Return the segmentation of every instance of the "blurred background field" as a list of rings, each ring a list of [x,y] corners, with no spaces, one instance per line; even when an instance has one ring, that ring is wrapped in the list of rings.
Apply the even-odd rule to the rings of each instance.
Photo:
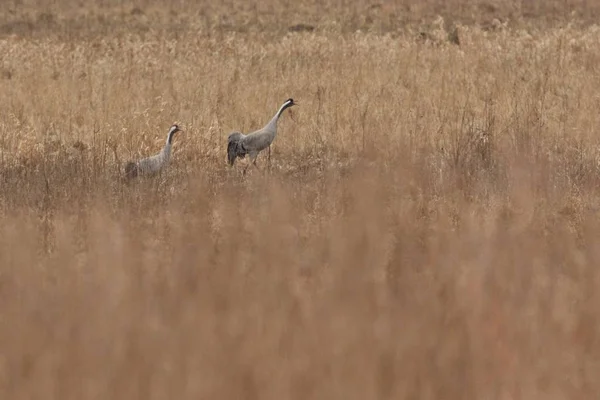
[[[0,9],[0,397],[10,399],[164,399],[170,398],[253,399],[590,399],[600,391],[600,299],[599,144],[600,27],[596,26],[600,5],[587,1],[353,1],[99,1],[12,1]],[[245,178],[240,173],[246,159],[231,169],[226,164],[227,135],[234,130],[248,132],[263,126],[289,96],[300,104],[282,115],[269,165],[265,154]],[[122,180],[124,162],[159,152],[174,121],[186,131],[175,138],[171,167],[158,177],[126,183]]]

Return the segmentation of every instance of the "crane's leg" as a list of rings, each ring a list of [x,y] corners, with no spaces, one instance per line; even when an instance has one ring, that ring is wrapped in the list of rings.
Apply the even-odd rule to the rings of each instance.
[[[269,145],[268,148],[268,169],[270,172],[271,168],[271,145]]]
[[[246,175],[247,171],[249,168],[251,164],[252,158],[252,156],[251,155],[248,159],[244,168],[243,171],[242,170],[244,176]]]
[[[252,165],[258,169],[259,169],[256,163],[257,156],[258,154],[254,155],[251,155],[247,164],[243,171],[244,176],[245,175],[249,167]]]

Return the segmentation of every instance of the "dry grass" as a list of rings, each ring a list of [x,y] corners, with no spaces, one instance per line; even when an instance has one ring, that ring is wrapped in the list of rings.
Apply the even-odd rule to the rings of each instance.
[[[424,2],[383,5],[300,2],[220,5],[180,2],[189,12],[157,2],[102,2],[95,8],[62,1],[49,5],[15,1],[2,16],[0,88],[0,397],[8,399],[240,399],[590,399],[600,393],[600,303],[599,140],[599,29],[581,19],[563,25],[569,1],[549,2],[530,13],[522,2],[497,5]],[[269,168],[263,155],[247,178],[226,166],[226,136],[231,130],[249,131],[264,124],[288,96],[301,103],[282,117]],[[161,176],[125,185],[121,180],[124,161],[158,152],[174,120],[187,131],[176,138],[172,167]],[[315,26],[313,31],[288,32],[294,23]],[[580,14],[595,15],[594,5]],[[155,21],[169,22],[154,30]]]

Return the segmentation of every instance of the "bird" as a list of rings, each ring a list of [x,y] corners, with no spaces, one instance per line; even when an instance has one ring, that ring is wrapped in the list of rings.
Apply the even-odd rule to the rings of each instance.
[[[227,155],[230,166],[234,165],[236,158],[243,158],[248,154],[252,163],[256,166],[256,159],[259,153],[264,149],[269,148],[269,159],[270,157],[270,146],[277,134],[277,122],[284,110],[297,104],[292,98],[288,98],[281,106],[273,118],[262,128],[253,132],[246,134],[236,131],[229,134],[228,139]],[[250,164],[248,164],[243,171],[245,173]]]
[[[169,164],[173,137],[178,132],[183,132],[176,123],[170,127],[165,145],[161,151],[157,154],[137,161],[129,161],[125,167],[125,176],[130,179],[139,176],[150,176],[159,172]]]

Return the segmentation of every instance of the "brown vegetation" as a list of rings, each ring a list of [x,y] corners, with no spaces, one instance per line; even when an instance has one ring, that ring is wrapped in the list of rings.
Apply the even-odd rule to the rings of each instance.
[[[365,2],[230,2],[147,2],[106,1],[84,7],[66,0],[52,3],[15,1],[0,16],[0,214],[0,399],[239,399],[590,399],[600,391],[600,304],[599,189],[600,157],[598,77],[600,29],[585,23],[596,7],[577,8],[582,17],[567,24],[574,1],[546,2],[534,9],[522,2],[416,2],[369,4]],[[246,178],[226,164],[226,136],[233,130],[250,131],[263,125],[289,96],[300,104],[282,117],[269,166],[263,154]],[[175,141],[171,168],[157,178],[123,182],[125,161],[159,151],[169,126],[176,121],[186,130]]]

